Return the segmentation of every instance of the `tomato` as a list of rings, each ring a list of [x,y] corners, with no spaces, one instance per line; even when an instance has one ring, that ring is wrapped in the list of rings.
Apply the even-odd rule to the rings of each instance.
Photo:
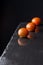
[[[35,25],[39,25],[41,21],[42,20],[38,17],[34,17],[32,20],[32,21]]]
[[[26,37],[26,36],[28,33],[27,29],[25,28],[20,28],[18,31],[19,38],[20,37]]]
[[[33,31],[35,28],[35,24],[31,22],[26,25],[26,29],[29,31]]]

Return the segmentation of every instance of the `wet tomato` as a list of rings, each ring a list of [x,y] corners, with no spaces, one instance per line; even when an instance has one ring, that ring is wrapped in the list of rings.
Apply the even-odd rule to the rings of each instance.
[[[35,25],[39,25],[41,21],[42,20],[38,17],[34,17],[32,20],[32,21]]]
[[[20,28],[18,31],[19,38],[20,37],[26,37],[28,33],[28,32],[26,28]]]
[[[29,31],[33,31],[35,28],[35,24],[31,22],[26,25],[26,29]]]

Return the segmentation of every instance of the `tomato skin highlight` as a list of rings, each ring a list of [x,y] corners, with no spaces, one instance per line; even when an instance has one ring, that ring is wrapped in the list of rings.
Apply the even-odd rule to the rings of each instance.
[[[21,37],[26,37],[28,33],[27,29],[25,28],[20,28],[18,31],[18,36]]]
[[[31,22],[26,25],[26,29],[29,31],[33,31],[35,28],[35,24]]]
[[[42,20],[38,17],[34,17],[32,20],[32,21],[35,25],[39,25],[41,21]]]

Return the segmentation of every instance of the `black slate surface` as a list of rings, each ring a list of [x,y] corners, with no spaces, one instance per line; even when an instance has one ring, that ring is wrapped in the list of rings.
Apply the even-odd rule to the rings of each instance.
[[[17,34],[18,29],[22,27],[25,27],[26,23],[20,23],[20,24],[15,31],[8,44],[1,57],[0,58],[0,65],[43,65],[43,26],[40,26],[40,32],[35,34],[36,36],[36,38],[30,40],[26,38],[21,39],[22,41],[23,39],[25,43],[28,43],[24,46],[19,46],[18,43],[18,39],[20,39]]]

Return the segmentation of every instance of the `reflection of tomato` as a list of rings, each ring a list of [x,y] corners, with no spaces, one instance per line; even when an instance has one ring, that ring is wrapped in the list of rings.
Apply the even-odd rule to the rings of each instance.
[[[33,38],[32,35],[28,34],[30,35],[27,35],[28,40],[29,39],[32,39]]]
[[[34,17],[32,20],[32,21],[35,25],[39,25],[41,20],[39,17]]]
[[[38,33],[39,32],[39,28],[40,27],[36,26],[35,31],[35,33]]]
[[[26,29],[29,31],[33,31],[35,28],[35,24],[31,22],[26,25]]]
[[[26,37],[28,33],[27,29],[25,28],[20,28],[18,31],[18,35],[21,37]]]
[[[18,42],[19,46],[26,46],[27,45],[27,41],[29,41],[25,38],[18,38]]]
[[[29,34],[27,36],[28,39],[32,39],[35,38],[35,32],[29,32]]]

